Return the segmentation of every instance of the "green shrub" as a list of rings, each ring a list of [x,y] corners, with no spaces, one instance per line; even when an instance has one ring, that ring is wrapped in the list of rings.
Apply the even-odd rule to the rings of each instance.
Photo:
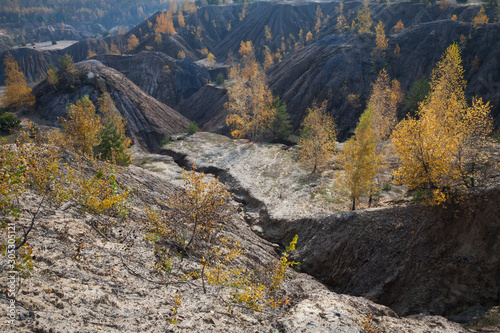
[[[224,75],[221,73],[219,73],[216,78],[216,84],[220,85],[224,83],[225,79]]]
[[[500,130],[499,130],[493,134],[492,134],[491,138],[492,136],[492,140],[498,143],[500,143]]]
[[[131,157],[128,151],[130,145],[130,141],[115,123],[108,119],[104,121],[104,125],[99,135],[100,139],[100,143],[95,148],[95,154],[102,160],[111,161],[120,166],[128,166],[131,161]]]
[[[273,102],[272,107],[276,110],[274,119],[272,123],[271,129],[274,140],[283,140],[287,138],[291,134],[291,130],[292,126],[290,119],[290,115],[287,113],[286,108],[287,108],[286,103],[280,101],[280,97],[278,95]]]
[[[3,113],[6,112],[2,109],[0,109],[0,133],[8,133],[21,127],[20,124],[21,120],[18,118],[12,113],[8,112],[9,113]]]
[[[193,134],[197,132],[198,130],[198,126],[196,122],[195,121],[191,121],[188,127],[188,134]]]
[[[392,187],[390,182],[388,182],[384,184],[382,188],[383,191],[388,191],[392,190]]]
[[[52,40],[52,45],[56,45],[57,43],[57,41],[56,40]]]
[[[166,136],[162,139],[161,144],[162,145],[163,145],[167,144],[171,142],[171,140],[170,136]]]
[[[424,201],[428,195],[428,191],[425,189],[418,189],[413,193],[412,200],[415,203],[419,203]]]

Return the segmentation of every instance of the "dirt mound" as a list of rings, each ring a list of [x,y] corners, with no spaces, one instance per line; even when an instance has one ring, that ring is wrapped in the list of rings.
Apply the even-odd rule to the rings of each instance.
[[[226,125],[225,120],[227,113],[223,105],[228,101],[227,92],[225,88],[212,85],[204,85],[201,89],[186,100],[180,103],[177,109],[180,113],[190,120],[195,121],[203,130],[221,134],[229,135],[230,131]]]
[[[71,84],[60,83],[55,87],[44,81],[35,87],[34,92],[37,100],[35,111],[29,116],[42,119],[49,125],[58,125],[58,118],[63,117],[69,104],[74,103],[84,95],[88,95],[94,103],[104,90],[108,92],[113,100],[118,110],[127,121],[127,134],[132,138],[134,143],[145,149],[154,150],[158,148],[161,141],[165,136],[175,133],[184,132],[187,128],[188,120],[172,109],[148,95],[122,74],[115,70],[107,67],[97,60],[88,60],[75,65],[78,71],[75,82]]]
[[[161,102],[171,107],[175,107],[180,101],[188,98],[195,93],[210,80],[210,75],[206,69],[186,59],[182,59],[176,60],[160,52],[142,52],[132,56],[108,55],[99,55],[94,58],[104,63],[107,66],[115,69],[122,73],[144,91]]]
[[[43,42],[55,40],[81,40],[93,37],[95,35],[90,32],[80,29],[76,29],[72,25],[66,24],[54,24],[52,25],[47,25],[38,27],[29,32],[27,36],[24,37],[28,40],[34,40],[37,42]]]

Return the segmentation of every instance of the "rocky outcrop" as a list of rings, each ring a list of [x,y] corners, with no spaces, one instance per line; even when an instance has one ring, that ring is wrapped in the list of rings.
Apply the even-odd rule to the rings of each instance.
[[[127,121],[127,134],[132,138],[134,143],[147,150],[154,150],[158,148],[161,141],[165,136],[185,131],[189,121],[177,112],[145,93],[122,74],[115,70],[107,67],[97,60],[88,60],[75,65],[79,73],[74,83],[61,82],[55,87],[44,81],[35,87],[34,91],[37,101],[35,111],[30,115],[41,119],[50,125],[58,125],[58,117],[64,117],[68,105],[75,102],[84,95],[89,95],[92,101],[96,101],[103,91],[109,92],[118,110]]]
[[[494,187],[482,192],[473,192],[457,205],[444,208],[432,208],[406,202],[400,197],[400,207],[376,208],[336,214],[327,214],[339,198],[334,196],[328,199],[327,206],[321,206],[320,195],[314,189],[317,184],[297,162],[295,152],[282,146],[233,140],[211,133],[198,133],[183,140],[169,143],[161,152],[171,156],[182,166],[189,167],[195,163],[199,170],[215,174],[231,188],[237,201],[243,204],[245,217],[254,232],[272,242],[286,244],[297,234],[299,238],[295,259],[302,263],[301,270],[316,277],[337,292],[364,297],[389,307],[400,315],[427,313],[451,316],[463,321],[460,312],[478,304],[487,307],[495,305],[500,301],[500,187]],[[330,184],[319,182],[324,192]],[[322,182],[335,175],[328,174]]]
[[[49,65],[57,65],[57,59],[55,56],[29,48],[19,48],[17,49],[8,50],[0,53],[0,85],[4,85],[5,75],[5,66],[3,60],[7,52],[11,53],[11,54],[17,62],[21,71],[22,71],[29,82],[38,82],[46,77],[46,73],[49,68]]]
[[[160,52],[142,52],[138,54],[126,56],[114,55],[99,55],[95,58],[103,63],[107,66],[115,69],[122,73],[144,91],[161,102],[166,104],[171,107],[175,107],[180,101],[188,98],[195,93],[210,80],[210,76],[206,69],[186,59],[182,59],[176,60]]]
[[[279,220],[258,223],[266,238],[274,241],[285,240],[297,233],[303,242],[298,248],[297,257],[301,259],[303,271],[317,277],[337,292],[359,295],[388,306],[401,315],[428,313],[460,317],[460,311],[480,304],[486,307],[496,305],[500,300],[500,272],[498,268],[500,264],[500,238],[498,232],[500,228],[500,188],[495,188],[482,193],[471,196],[466,207],[451,207],[447,209],[431,209],[416,205],[383,209],[374,209],[334,215],[316,219],[305,219],[294,221]]]

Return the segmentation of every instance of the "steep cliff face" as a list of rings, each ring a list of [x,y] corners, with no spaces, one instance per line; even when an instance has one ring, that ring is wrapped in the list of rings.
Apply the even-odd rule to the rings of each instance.
[[[122,73],[144,91],[161,102],[171,107],[175,107],[180,101],[188,98],[196,92],[210,80],[210,75],[206,69],[188,60],[184,59],[175,60],[163,53],[157,52],[142,52],[136,55],[123,56],[117,55],[99,55],[95,58],[107,66],[115,69]]]
[[[97,60],[89,60],[77,64],[78,73],[75,83],[68,85],[61,83],[55,87],[44,81],[35,87],[34,91],[37,101],[35,110],[30,116],[39,118],[51,125],[58,125],[58,117],[64,117],[68,105],[75,102],[84,95],[89,95],[92,101],[96,101],[103,91],[109,92],[118,110],[127,121],[127,134],[132,138],[134,143],[147,150],[154,150],[158,148],[161,141],[165,136],[175,133],[184,132],[187,128],[188,120],[177,112],[145,93],[122,74],[115,70],[107,67]]]
[[[54,40],[82,40],[88,38],[92,38],[93,34],[89,31],[86,31],[82,29],[77,29],[71,25],[67,24],[60,24],[47,25],[35,28],[24,37],[28,40],[34,39],[37,42],[44,42]]]
[[[0,41],[0,52],[6,51],[10,49],[10,47],[6,44]]]
[[[256,53],[259,57],[263,49],[262,45],[267,45],[274,52],[281,47],[282,42],[287,44],[287,52],[292,52],[294,47],[294,43],[300,41],[305,42],[306,34],[310,31],[314,31],[316,10],[319,5],[324,15],[334,15],[335,7],[338,4],[333,2],[320,4],[314,3],[304,3],[299,5],[267,2],[256,2],[250,6],[247,10],[245,19],[220,41],[215,47],[213,52],[216,56],[224,59],[231,50],[236,55],[242,41],[251,41],[256,49]],[[265,29],[267,26],[272,36],[270,40],[266,40]],[[303,32],[303,40],[298,39],[299,33],[301,29]]]

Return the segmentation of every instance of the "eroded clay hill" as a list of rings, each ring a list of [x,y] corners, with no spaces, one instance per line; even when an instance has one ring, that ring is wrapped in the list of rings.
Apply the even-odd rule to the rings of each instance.
[[[149,52],[145,51],[132,56],[108,55],[98,55],[95,58],[107,66],[115,69],[122,73],[145,92],[159,101],[173,108],[177,106],[179,102],[190,97],[206,84],[211,79],[207,70],[193,62],[186,59],[175,59],[160,52]]]
[[[500,122],[500,96],[499,89],[500,65],[497,60],[500,56],[500,24],[489,24],[476,31],[470,23],[445,20],[420,24],[390,36],[386,58],[372,56],[371,52],[375,46],[375,36],[367,35],[329,35],[311,45],[296,52],[277,65],[271,68],[268,73],[271,88],[286,101],[296,127],[304,116],[306,108],[315,100],[329,99],[329,108],[336,119],[341,131],[348,132],[356,122],[363,109],[371,90],[371,86],[380,70],[385,67],[391,77],[399,80],[404,91],[408,91],[414,83],[423,76],[429,78],[433,67],[439,60],[445,50],[451,43],[460,41],[461,36],[470,36],[462,47],[462,56],[465,72],[465,78],[468,83],[466,94],[470,97],[477,95],[493,103],[493,116],[497,124]],[[350,103],[348,97],[351,93],[359,98],[359,104]],[[400,47],[401,55],[397,56],[394,52],[396,45]],[[479,62],[476,66],[473,62],[476,56]]]
[[[187,119],[171,108],[148,95],[122,74],[115,70],[107,67],[97,60],[89,60],[76,64],[77,73],[74,77],[74,81],[62,80],[55,86],[45,81],[36,86],[34,90],[37,102],[35,109],[29,116],[36,120],[42,120],[46,125],[57,126],[59,122],[59,117],[64,117],[69,104],[73,104],[84,95],[89,95],[90,99],[95,102],[102,92],[108,92],[113,100],[118,110],[127,121],[127,134],[132,138],[134,143],[146,150],[154,150],[158,148],[163,138],[172,134],[182,132],[186,130],[188,123]]]

